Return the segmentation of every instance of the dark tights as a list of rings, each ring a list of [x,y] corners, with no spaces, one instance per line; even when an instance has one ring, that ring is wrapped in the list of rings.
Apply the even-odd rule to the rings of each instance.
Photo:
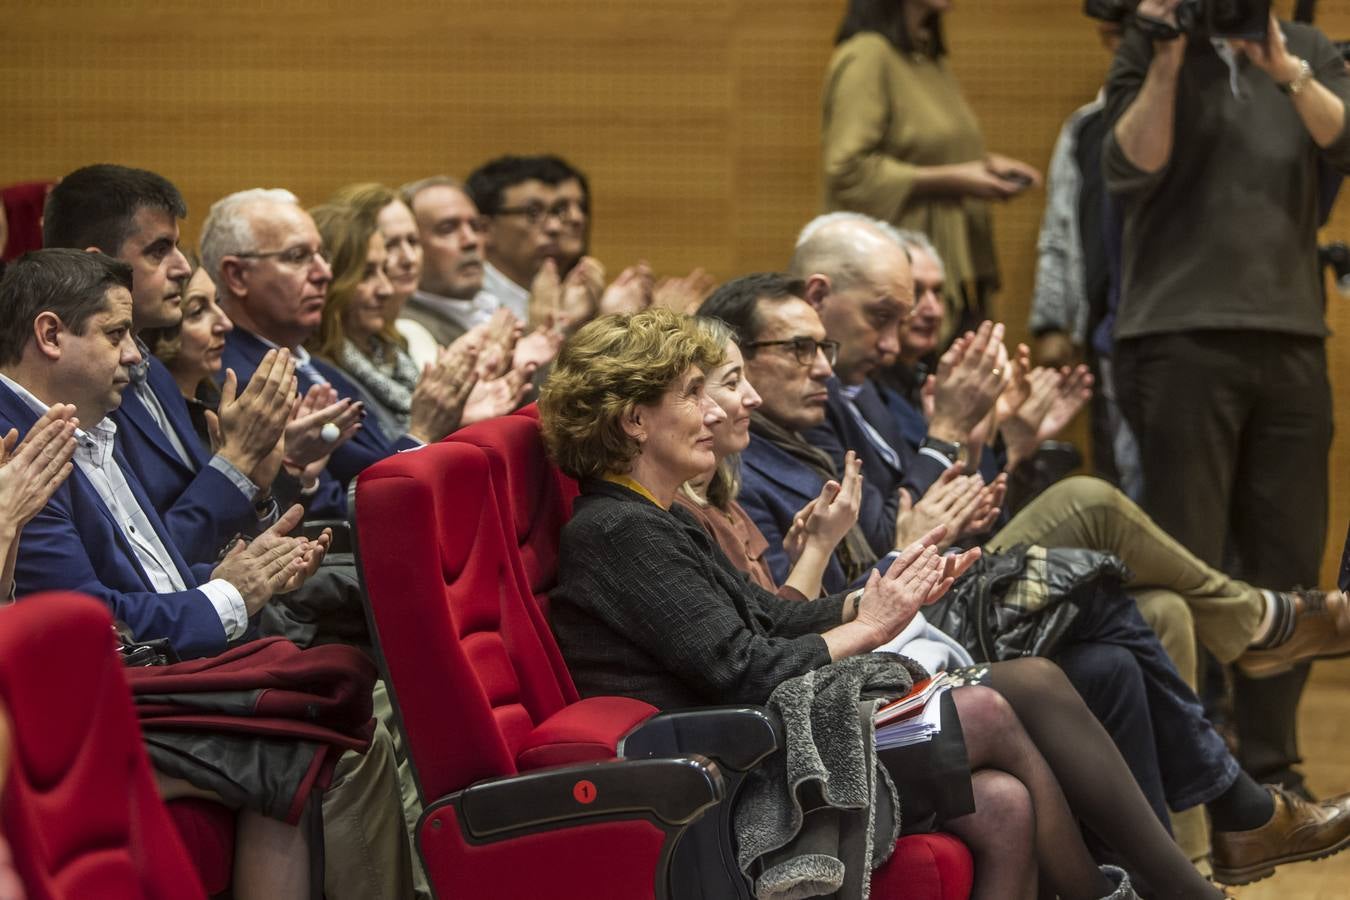
[[[1151,809],[1113,743],[1056,665],[1041,659],[1024,659],[992,665],[989,688],[960,688],[953,692],[965,737],[972,770],[993,769],[1011,774],[1025,786],[1034,808],[1036,860],[1050,890],[1066,900],[1101,897],[1111,890],[1083,843],[1078,824],[1080,818],[1154,888],[1160,898],[1216,898],[1224,896],[1195,870]],[[943,824],[958,835],[979,813]],[[977,892],[983,881],[976,866]]]

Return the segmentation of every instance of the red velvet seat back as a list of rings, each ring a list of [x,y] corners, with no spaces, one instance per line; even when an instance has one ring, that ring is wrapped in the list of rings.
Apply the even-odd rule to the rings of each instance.
[[[524,595],[534,598],[529,610],[567,702],[574,702],[578,695],[547,622],[549,591],[556,585],[561,528],[571,516],[572,504],[579,493],[578,485],[549,461],[539,430],[538,418],[516,415],[489,419],[456,432],[449,440],[478,446],[486,453],[508,538],[516,544],[516,570]]]
[[[142,744],[122,666],[115,654],[109,614],[96,600],[73,594],[47,594],[30,597],[0,611],[0,696],[13,719],[14,746],[0,808],[5,832],[30,900],[98,898],[102,900],[172,900],[205,896],[177,833],[158,796]]]
[[[519,590],[489,477],[488,461],[480,449],[465,443],[444,442],[388,458],[362,473],[357,482],[355,501],[358,545],[377,638],[395,694],[423,798],[427,803],[482,779],[516,773],[516,752],[534,726],[566,705],[558,681]]]

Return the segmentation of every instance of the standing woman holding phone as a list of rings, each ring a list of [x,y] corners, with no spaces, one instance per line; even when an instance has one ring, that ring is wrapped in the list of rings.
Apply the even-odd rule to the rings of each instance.
[[[952,0],[849,0],[826,76],[823,103],[823,178],[826,209],[857,211],[928,235],[947,266],[948,335],[973,328],[988,315],[988,298],[1000,286],[988,200],[1005,200],[1041,183],[1041,174],[1027,163],[986,151],[979,125],[947,63],[941,20]]]

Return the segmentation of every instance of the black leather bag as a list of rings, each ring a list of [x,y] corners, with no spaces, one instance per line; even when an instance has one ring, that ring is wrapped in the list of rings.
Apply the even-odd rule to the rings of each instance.
[[[1121,561],[1110,553],[1074,548],[1046,548],[1033,545],[1019,545],[1003,553],[986,552],[943,598],[923,612],[930,623],[955,639],[980,662],[1002,661],[1027,656],[1052,656],[1084,605],[1098,602],[1103,592],[1121,593],[1129,572]]]

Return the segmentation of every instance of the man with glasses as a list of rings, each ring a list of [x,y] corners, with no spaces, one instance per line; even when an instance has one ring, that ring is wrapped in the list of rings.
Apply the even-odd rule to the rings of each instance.
[[[335,367],[312,357],[302,345],[319,327],[332,272],[323,254],[320,236],[313,220],[290,191],[255,189],[235,193],[215,202],[207,216],[201,239],[203,264],[217,285],[221,304],[237,327],[227,335],[222,363],[235,372],[241,388],[249,383],[273,349],[284,349],[294,358],[296,379],[302,394],[316,385],[330,385],[341,399],[359,406],[364,394]],[[442,439],[459,419],[459,412],[446,391],[415,393],[408,433],[388,436],[373,418],[366,418],[352,439],[336,447],[308,505],[311,517],[346,517],[346,485],[365,468],[395,452]]]
[[[466,191],[485,219],[485,253],[484,291],[513,311],[522,322],[527,320],[531,284],[546,259],[553,259],[562,275],[579,257],[589,223],[589,199],[575,170],[561,165],[557,156],[505,156],[493,160],[476,169],[466,181]]]
[[[767,273],[743,277],[721,287],[699,310],[699,315],[721,319],[737,332],[745,361],[745,375],[761,395],[763,404],[751,414],[749,445],[741,457],[742,486],[738,500],[770,543],[766,556],[777,580],[784,580],[790,565],[782,543],[801,510],[820,495],[824,483],[839,476],[831,456],[808,443],[802,436],[825,420],[833,372],[831,365],[841,353],[838,343],[828,340],[820,318],[805,298],[806,284],[784,274]],[[878,553],[870,548],[868,539],[858,535],[839,544],[823,577],[829,591],[838,591],[867,573],[890,548]],[[858,519],[863,532],[894,531],[895,511],[874,491],[865,495]]]

